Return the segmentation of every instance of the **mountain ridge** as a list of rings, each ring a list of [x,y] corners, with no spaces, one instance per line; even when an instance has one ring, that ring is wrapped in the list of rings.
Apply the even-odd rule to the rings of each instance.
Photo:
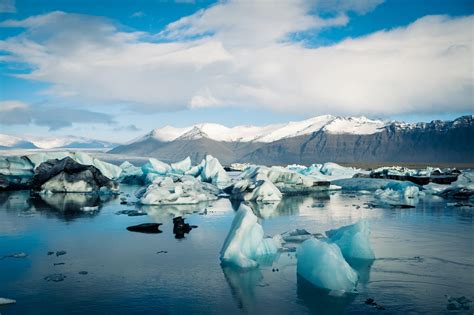
[[[218,124],[200,124],[182,128],[166,127],[154,129],[146,135],[129,144],[116,147],[108,152],[124,154],[149,156],[168,161],[175,161],[190,156],[196,163],[206,154],[211,154],[217,157],[225,164],[236,162],[246,162],[262,164],[289,164],[294,163],[307,164],[331,161],[345,163],[365,161],[370,162],[474,162],[474,115],[463,116],[451,121],[435,120],[429,123],[406,123],[394,121],[373,120],[365,117],[341,117],[325,115],[298,122],[260,127],[250,126],[228,128]],[[233,136],[236,131],[243,130],[243,136],[237,138]],[[252,135],[249,131],[253,130],[257,132]],[[220,129],[221,135],[215,136]]]

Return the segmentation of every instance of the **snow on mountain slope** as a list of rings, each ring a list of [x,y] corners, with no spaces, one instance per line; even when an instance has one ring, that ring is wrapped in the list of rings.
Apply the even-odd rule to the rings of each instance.
[[[388,123],[380,120],[372,120],[365,117],[350,117],[348,118],[338,118],[333,120],[324,126],[324,131],[331,134],[353,134],[360,135],[373,134],[381,131]]]
[[[109,148],[114,146],[114,144],[109,142],[74,136],[54,137],[17,136],[15,136],[4,134],[0,134],[0,147],[11,148],[37,148],[42,149],[65,148]]]
[[[329,115],[324,115],[301,121],[290,122],[285,124],[278,124],[263,126],[255,126],[247,125],[232,127],[227,127],[223,125],[211,123],[196,124],[192,126],[180,128],[169,126],[155,129],[146,135],[142,137],[132,140],[130,143],[140,142],[152,138],[164,142],[170,142],[176,140],[192,140],[206,137],[217,141],[240,142],[264,142],[268,143],[287,138],[310,134],[321,130],[327,133],[336,134],[355,134],[359,135],[376,133],[381,131],[388,123],[380,120],[372,120],[365,117],[352,117],[346,118]]]

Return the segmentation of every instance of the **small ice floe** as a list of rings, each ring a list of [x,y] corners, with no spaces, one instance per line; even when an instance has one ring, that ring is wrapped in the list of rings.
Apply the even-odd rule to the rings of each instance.
[[[137,216],[142,216],[147,215],[147,213],[143,211],[137,210],[121,210],[114,213],[117,215]]]
[[[15,304],[16,302],[16,300],[5,298],[1,298],[0,296],[0,305],[2,305]]]
[[[2,256],[1,258],[0,256],[0,260],[8,258],[15,258],[19,259],[26,258],[28,255],[26,253],[22,252],[17,252],[19,253],[14,253]]]
[[[269,255],[273,255],[277,253],[279,248],[281,248],[281,241],[277,238],[264,238],[264,232],[262,227],[258,222],[258,218],[248,206],[241,204],[238,211],[236,213],[230,229],[222,247],[220,259],[222,263],[231,265],[242,268],[254,268],[258,266],[257,258]]]
[[[286,242],[298,243],[310,239],[314,237],[311,233],[304,229],[296,229],[291,231],[285,232],[281,234],[282,239]]]
[[[65,280],[66,276],[65,275],[58,273],[60,274],[52,274],[45,277],[44,280],[52,282],[60,282],[64,280]]]
[[[92,212],[97,211],[99,210],[99,206],[85,206],[80,208],[82,209],[80,210],[87,212]]]

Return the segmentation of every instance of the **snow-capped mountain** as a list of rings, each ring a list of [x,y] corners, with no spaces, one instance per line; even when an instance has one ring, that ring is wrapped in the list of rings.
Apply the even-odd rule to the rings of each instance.
[[[390,122],[379,120],[372,120],[365,117],[351,117],[347,118],[328,115],[324,115],[301,121],[291,122],[284,124],[278,124],[263,126],[255,126],[247,125],[232,127],[228,127],[219,124],[207,123],[193,125],[188,127],[178,128],[167,126],[155,129],[146,135],[134,140],[130,143],[140,142],[152,138],[164,142],[168,142],[180,139],[196,139],[204,137],[217,141],[234,142],[261,142],[268,143],[287,138],[311,134],[320,130],[333,134],[371,134],[382,131]]]
[[[375,120],[364,117],[339,117],[327,115],[311,118],[306,120],[265,126],[245,126],[227,127],[219,124],[205,123],[182,128],[168,126],[152,130],[151,132],[124,145],[115,148],[109,152],[114,153],[154,157],[167,161],[177,161],[189,156],[196,162],[200,161],[205,154],[211,154],[219,158],[225,164],[233,162],[248,162],[262,164],[290,164],[294,163],[307,164],[331,161],[353,163],[396,163],[403,162],[426,163],[474,163],[474,115],[464,116],[452,121],[433,121],[429,123],[409,123]]]
[[[116,144],[109,142],[74,136],[54,137],[19,136],[16,136],[4,134],[0,134],[0,149],[45,149],[68,148],[98,149],[99,148],[112,148],[116,146]]]

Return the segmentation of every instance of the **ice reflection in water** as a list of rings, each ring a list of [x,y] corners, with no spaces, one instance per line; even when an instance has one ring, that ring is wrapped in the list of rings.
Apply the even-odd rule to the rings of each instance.
[[[473,211],[448,206],[446,201],[438,198],[420,198],[415,209],[365,208],[364,203],[376,201],[372,194],[368,195],[336,193],[285,198],[274,207],[251,205],[261,220],[266,235],[272,235],[297,228],[305,228],[313,234],[353,223],[362,218],[370,220],[372,230],[371,243],[377,258],[373,263],[349,262],[359,275],[358,295],[335,297],[306,284],[297,278],[295,253],[283,253],[260,262],[260,267],[248,273],[220,267],[219,252],[234,215],[233,205],[225,198],[212,203],[190,206],[141,207],[131,204],[121,206],[119,197],[106,200],[90,196],[70,195],[55,195],[50,198],[30,197],[29,192],[0,193],[0,256],[20,251],[29,254],[25,259],[5,259],[0,261],[0,293],[19,302],[15,305],[0,307],[1,314],[28,314],[40,312],[51,314],[112,313],[116,314],[157,313],[192,313],[261,314],[371,312],[376,311],[363,303],[370,296],[392,313],[444,313],[446,308],[445,295],[474,297]],[[200,226],[181,240],[174,239],[172,217],[183,216],[188,223]],[[125,227],[146,222],[163,223],[161,235],[148,235],[128,232]],[[115,214],[118,210],[146,210],[147,216],[131,217]],[[59,283],[45,282],[44,277],[53,273],[64,273],[67,279]],[[46,255],[49,250],[66,250],[68,254],[58,258]],[[81,207],[98,205],[100,210],[89,214],[78,211]],[[123,186],[124,193],[132,195],[136,187]],[[78,275],[80,270],[88,271],[88,276]],[[66,265],[53,266],[58,261]],[[164,249],[167,253],[156,254]]]

